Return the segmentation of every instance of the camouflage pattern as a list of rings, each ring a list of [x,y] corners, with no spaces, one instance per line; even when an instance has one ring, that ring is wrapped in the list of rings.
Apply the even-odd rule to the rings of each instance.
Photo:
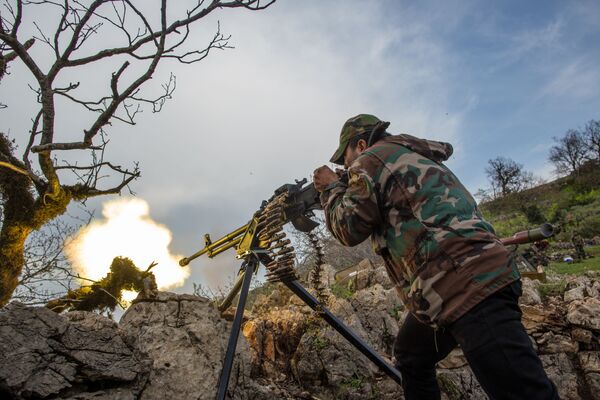
[[[581,261],[587,257],[587,255],[584,249],[584,241],[582,237],[577,231],[573,231],[571,235],[571,240],[573,247],[575,251],[575,257],[574,257],[577,261]]]
[[[383,257],[390,277],[407,308],[422,322],[435,326],[441,326],[453,322],[486,297],[519,278],[519,273],[510,252],[500,243],[491,225],[484,220],[473,198],[450,170],[443,163],[452,153],[452,146],[447,143],[428,141],[404,134],[383,138],[360,155],[349,168],[349,180],[347,184],[341,181],[329,186],[320,196],[328,227],[334,236],[344,245],[355,246],[371,235],[374,250]]]
[[[330,162],[340,165],[344,165],[344,152],[350,140],[355,137],[365,133],[369,133],[374,129],[381,129],[385,130],[391,123],[382,121],[373,115],[365,114],[360,114],[347,120],[343,126],[340,135],[340,143],[338,148],[330,160]]]

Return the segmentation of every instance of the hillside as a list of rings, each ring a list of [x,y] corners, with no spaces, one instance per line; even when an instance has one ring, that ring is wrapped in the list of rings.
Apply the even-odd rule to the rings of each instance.
[[[568,241],[574,229],[587,239],[600,235],[600,171],[597,166],[589,165],[577,175],[572,175],[558,179],[518,193],[513,193],[498,199],[480,204],[484,217],[493,224],[500,237],[512,236],[515,232],[539,226],[542,222],[548,222],[560,226],[561,231],[554,239],[562,241]]]

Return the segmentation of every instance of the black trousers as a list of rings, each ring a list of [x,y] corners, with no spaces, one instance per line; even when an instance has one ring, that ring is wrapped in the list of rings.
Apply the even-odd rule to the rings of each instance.
[[[440,399],[440,391],[436,378],[435,364],[445,358],[459,343],[473,372],[489,398],[494,400],[507,399],[546,400],[559,398],[555,385],[547,376],[527,334],[521,322],[521,311],[518,305],[518,298],[521,294],[521,282],[517,281],[487,298],[449,326],[436,330],[420,322],[409,313],[396,338],[395,349],[396,365],[402,374],[404,393],[407,400],[420,399],[418,400]]]

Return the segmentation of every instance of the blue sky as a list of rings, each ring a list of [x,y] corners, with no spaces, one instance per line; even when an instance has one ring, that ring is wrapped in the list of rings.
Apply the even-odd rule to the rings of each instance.
[[[204,61],[190,66],[164,62],[145,89],[150,94],[173,72],[177,77],[178,89],[159,115],[146,110],[134,128],[116,123],[109,130],[110,145],[105,156],[126,167],[139,160],[143,177],[133,185],[133,190],[150,204],[150,215],[173,230],[173,251],[189,255],[201,245],[203,233],[212,232],[214,238],[244,224],[259,205],[279,185],[307,176],[328,160],[337,146],[339,130],[346,119],[359,113],[371,113],[391,122],[390,131],[452,142],[456,151],[448,164],[471,191],[487,185],[484,170],[488,159],[498,156],[510,157],[541,177],[552,178],[552,168],[546,161],[552,138],[600,116],[600,1],[506,1],[280,0],[266,11],[223,10],[202,21],[193,31],[187,43],[198,47],[208,42],[219,20],[223,31],[232,35],[233,50],[215,51]],[[1,112],[0,127],[24,145],[33,110],[33,96],[26,87],[26,72],[15,64],[0,86],[0,101],[7,102],[10,108]],[[116,64],[65,72],[61,84],[79,80],[82,93],[105,90]],[[73,141],[90,119],[67,105],[58,104],[59,136]],[[234,270],[235,261],[224,256],[205,268],[197,268],[185,290],[189,290],[193,281],[210,281],[225,269]],[[32,53],[43,61],[43,47],[34,46]],[[104,198],[89,202],[99,213]],[[117,39],[104,35],[100,44]]]

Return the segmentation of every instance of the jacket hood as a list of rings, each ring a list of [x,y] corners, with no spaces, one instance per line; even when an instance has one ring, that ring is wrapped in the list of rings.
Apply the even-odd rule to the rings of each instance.
[[[422,139],[406,134],[401,134],[384,138],[383,141],[386,142],[396,143],[408,148],[413,151],[418,153],[427,158],[438,163],[445,161],[453,154],[453,146],[449,143],[430,140]]]

